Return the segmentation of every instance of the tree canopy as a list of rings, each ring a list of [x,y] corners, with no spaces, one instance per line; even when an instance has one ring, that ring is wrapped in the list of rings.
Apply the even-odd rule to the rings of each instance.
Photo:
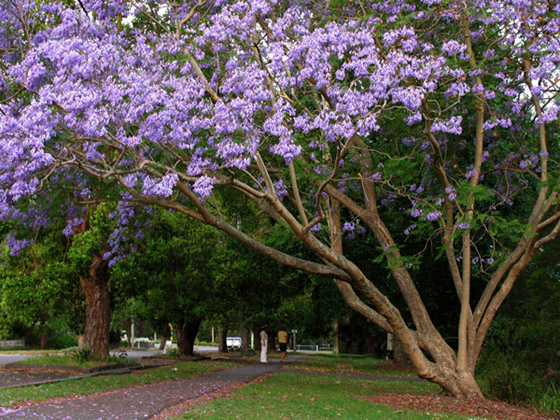
[[[16,0],[0,6],[0,167],[0,216],[36,226],[46,224],[66,208],[67,232],[82,222],[84,204],[101,200],[121,200],[121,227],[133,223],[132,209],[125,204],[153,204],[178,211],[220,229],[259,252],[289,266],[335,279],[349,306],[395,335],[421,376],[441,384],[451,394],[462,397],[482,395],[474,379],[476,360],[495,314],[535,251],[557,237],[560,230],[558,204],[558,92],[560,5],[553,0],[397,0],[381,1],[279,2],[274,0],[118,1],[82,0],[80,6],[64,1],[29,2]],[[436,256],[447,262],[446,282],[458,296],[458,347],[456,352],[435,328],[414,277],[419,267]],[[268,246],[260,235],[248,235],[239,221],[222,212],[216,196],[228,188],[289,231],[314,255],[307,259]],[[379,287],[382,280],[345,255],[343,243],[365,231],[375,238],[372,255],[387,268],[409,311],[411,323]],[[107,259],[120,258],[121,231],[115,232]],[[409,254],[405,246],[410,236],[424,241],[425,249]],[[13,251],[26,243],[12,241]]]

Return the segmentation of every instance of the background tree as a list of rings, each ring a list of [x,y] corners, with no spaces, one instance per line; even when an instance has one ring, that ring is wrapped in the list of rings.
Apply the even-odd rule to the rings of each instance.
[[[69,260],[73,271],[79,279],[80,288],[85,300],[85,320],[81,346],[89,348],[95,356],[106,357],[109,353],[111,314],[111,300],[109,290],[109,284],[111,277],[109,262],[104,256],[108,252],[111,235],[117,225],[111,218],[111,214],[114,210],[114,206],[103,204],[88,210],[88,215],[79,227],[74,228],[75,232],[69,252]]]
[[[177,213],[168,213],[159,211],[149,217],[151,225],[138,245],[138,250],[117,264],[114,269],[114,287],[126,296],[135,298],[139,318],[146,320],[154,330],[163,333],[169,323],[173,324],[177,339],[179,355],[193,355],[194,344],[201,322],[214,312],[220,310],[215,291],[215,256],[220,247],[220,237],[215,230]]]
[[[3,217],[29,223],[32,209],[44,210],[60,188],[73,187],[82,202],[108,199],[108,189],[123,200],[173,209],[222,230],[260,253],[292,267],[335,279],[349,306],[398,338],[420,376],[438,383],[456,397],[482,397],[474,376],[478,356],[496,313],[535,251],[555,239],[560,231],[557,182],[558,50],[559,5],[552,1],[515,0],[450,2],[419,0],[376,2],[289,3],[193,1],[136,5],[130,28],[118,24],[129,10],[124,3],[83,2],[88,13],[58,3],[11,2],[0,9],[2,57],[1,193]],[[447,262],[446,275],[458,300],[457,350],[450,346],[436,327],[415,278],[426,257],[430,262],[433,253],[407,254],[402,233],[420,238]],[[293,234],[315,257],[305,260],[272,248],[221,212],[216,194],[229,187]],[[375,259],[386,266],[406,308],[383,293],[379,278],[344,254],[343,231],[366,229],[376,238]],[[411,224],[403,233],[389,223],[396,210]],[[527,203],[515,219],[506,210],[521,194]]]
[[[55,226],[49,229],[40,229],[36,233],[32,244],[17,256],[8,257],[9,250],[5,242],[2,246],[4,257],[0,267],[0,302],[5,335],[10,336],[22,336],[28,344],[39,344],[33,337],[54,333],[49,326],[54,323],[65,331],[58,331],[58,337],[69,331],[78,332],[84,323],[78,321],[83,313],[79,291],[75,275],[67,261],[67,252],[70,242],[61,232],[60,226]],[[48,343],[44,340],[40,343],[44,345]],[[65,340],[66,344],[73,340]]]

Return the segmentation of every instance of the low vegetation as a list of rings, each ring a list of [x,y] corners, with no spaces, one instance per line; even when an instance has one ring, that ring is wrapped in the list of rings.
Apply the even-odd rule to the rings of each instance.
[[[193,406],[179,419],[200,419],[209,420],[229,418],[251,419],[264,418],[271,420],[280,419],[343,419],[348,420],[397,419],[473,419],[473,417],[459,415],[396,409],[381,405],[374,405],[365,400],[366,396],[388,392],[411,393],[437,393],[438,387],[431,383],[396,380],[392,381],[380,381],[289,373],[280,373],[262,382],[254,383],[235,392],[231,398],[217,399],[203,405]]]
[[[382,377],[392,376],[403,377],[415,377],[417,376],[413,369],[401,366],[395,369],[395,365],[389,364],[380,359],[374,359],[370,356],[366,355],[346,354],[341,355],[323,354],[304,359],[296,364],[286,366],[286,369],[317,373],[331,373],[351,375],[368,375]]]

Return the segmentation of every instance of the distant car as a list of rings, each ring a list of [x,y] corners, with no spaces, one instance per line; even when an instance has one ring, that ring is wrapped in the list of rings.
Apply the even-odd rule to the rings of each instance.
[[[241,348],[242,341],[241,337],[227,337],[226,340],[226,342],[228,349],[237,349]]]

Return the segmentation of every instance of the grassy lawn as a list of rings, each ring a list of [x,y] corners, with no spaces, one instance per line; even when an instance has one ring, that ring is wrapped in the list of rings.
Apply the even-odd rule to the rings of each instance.
[[[387,365],[382,359],[373,359],[371,356],[365,355],[340,354],[342,355],[325,354],[312,356],[302,360],[295,364],[288,365],[283,369],[290,370],[296,370],[309,372],[342,374],[360,374],[387,377],[387,376],[410,377],[417,377],[416,372],[409,370],[399,370],[389,369],[392,365]]]
[[[18,363],[23,365],[28,364],[53,365],[57,366],[80,367],[87,368],[110,363],[117,363],[125,365],[128,364],[137,364],[136,362],[127,360],[125,359],[113,358],[106,360],[93,360],[81,361],[74,357],[69,355],[38,355],[19,361]]]
[[[201,419],[208,420],[232,418],[243,419],[254,419],[261,418],[269,420],[282,419],[322,419],[366,420],[377,419],[381,420],[398,419],[475,419],[468,416],[396,409],[381,405],[375,405],[360,399],[360,397],[379,393],[392,392],[426,393],[438,391],[438,387],[431,383],[399,381],[376,381],[348,378],[340,378],[292,373],[279,373],[262,382],[249,385],[234,392],[231,398],[213,400],[203,405],[193,406],[180,419]]]
[[[82,395],[128,387],[183,378],[212,371],[228,368],[236,366],[230,362],[222,361],[206,361],[202,362],[183,362],[170,366],[144,370],[125,375],[110,375],[93,377],[76,380],[70,380],[37,386],[32,386],[4,389],[0,390],[0,406],[7,406],[24,400],[42,400],[59,397]]]

